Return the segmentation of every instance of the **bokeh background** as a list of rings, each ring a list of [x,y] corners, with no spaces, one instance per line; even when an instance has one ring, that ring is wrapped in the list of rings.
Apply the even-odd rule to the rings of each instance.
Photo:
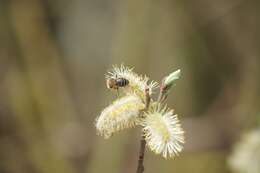
[[[145,158],[145,173],[161,172],[166,173],[232,173],[227,162],[235,142],[239,140],[242,134],[248,130],[256,127],[260,119],[260,68],[259,36],[260,22],[260,4],[258,0],[220,0],[216,1],[200,0],[163,0],[159,1],[137,0],[30,0],[0,0],[0,173],[7,173],[130,173],[135,172],[139,148],[140,128],[127,130],[118,134],[107,140],[96,135],[94,121],[104,107],[116,97],[116,93],[106,90],[104,75],[113,64],[124,64],[135,68],[136,72],[150,76],[154,80],[160,81],[167,74],[180,68],[182,72],[182,76],[168,98],[168,105],[178,113],[186,133],[185,151],[173,160],[166,160],[147,150]]]

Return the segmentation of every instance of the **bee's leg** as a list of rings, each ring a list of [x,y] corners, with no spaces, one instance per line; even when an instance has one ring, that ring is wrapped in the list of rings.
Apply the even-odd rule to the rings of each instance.
[[[121,96],[119,95],[120,93],[119,94],[119,89],[117,87],[116,91],[117,89],[117,97]]]

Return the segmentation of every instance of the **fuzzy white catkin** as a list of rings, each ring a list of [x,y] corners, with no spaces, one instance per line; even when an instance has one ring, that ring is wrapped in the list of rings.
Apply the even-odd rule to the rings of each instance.
[[[153,81],[152,81],[149,83],[148,84],[149,78],[146,76],[142,76],[135,73],[132,68],[127,67],[123,65],[119,66],[121,67],[116,66],[112,67],[114,68],[106,74],[106,78],[108,79],[112,78],[115,79],[120,77],[121,78],[127,79],[129,82],[130,83],[126,86],[121,88],[124,93],[129,94],[134,93],[143,98],[144,100],[145,96],[145,93],[146,87],[149,91],[150,96],[152,94],[154,89],[158,86],[158,83]]]
[[[140,121],[139,115],[141,110],[144,109],[145,106],[141,99],[137,96],[133,94],[119,98],[110,105],[104,109],[99,117],[97,118],[96,123],[96,128],[99,134],[103,137],[108,138],[116,132],[120,131],[124,129],[133,127],[137,125]]]
[[[178,153],[182,151],[183,147],[184,139],[184,133],[183,129],[182,129],[177,116],[173,114],[173,110],[166,109],[166,107],[162,109],[160,105],[158,107],[151,110],[147,113],[146,114],[146,118],[144,119],[143,126],[144,126],[143,130],[145,134],[145,138],[147,142],[148,147],[154,152],[157,154],[161,154],[165,158],[171,158],[178,154]]]
[[[228,162],[229,165],[232,170],[237,173],[260,173],[260,128],[258,128],[243,135],[242,139],[236,144],[235,145],[234,150],[231,156],[229,157]]]

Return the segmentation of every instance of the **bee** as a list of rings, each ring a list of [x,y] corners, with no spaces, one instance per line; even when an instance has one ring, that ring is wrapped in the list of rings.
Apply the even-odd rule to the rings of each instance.
[[[115,89],[118,90],[120,86],[121,87],[124,87],[128,85],[129,84],[129,80],[126,79],[121,77],[116,77],[114,78],[108,78],[106,82],[107,88],[111,89]]]

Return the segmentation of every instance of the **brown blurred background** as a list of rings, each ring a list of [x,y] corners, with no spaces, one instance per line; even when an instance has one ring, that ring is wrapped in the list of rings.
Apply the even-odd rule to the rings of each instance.
[[[111,65],[124,63],[135,68],[136,72],[147,75],[158,81],[172,71],[180,68],[183,74],[168,99],[168,105],[178,113],[186,133],[185,151],[173,160],[165,160],[149,151],[146,152],[145,163],[145,173],[161,172],[166,173],[231,173],[226,161],[234,142],[238,140],[242,132],[255,126],[259,120],[260,88],[260,53],[259,48],[260,4],[258,0],[221,0],[217,1],[199,0],[177,0],[147,1],[128,0],[124,1],[114,0],[15,0],[0,0],[0,173],[130,173],[135,172],[139,148],[140,128],[128,130],[106,140],[96,135],[94,121],[104,107],[116,96],[105,88],[104,74]]]

